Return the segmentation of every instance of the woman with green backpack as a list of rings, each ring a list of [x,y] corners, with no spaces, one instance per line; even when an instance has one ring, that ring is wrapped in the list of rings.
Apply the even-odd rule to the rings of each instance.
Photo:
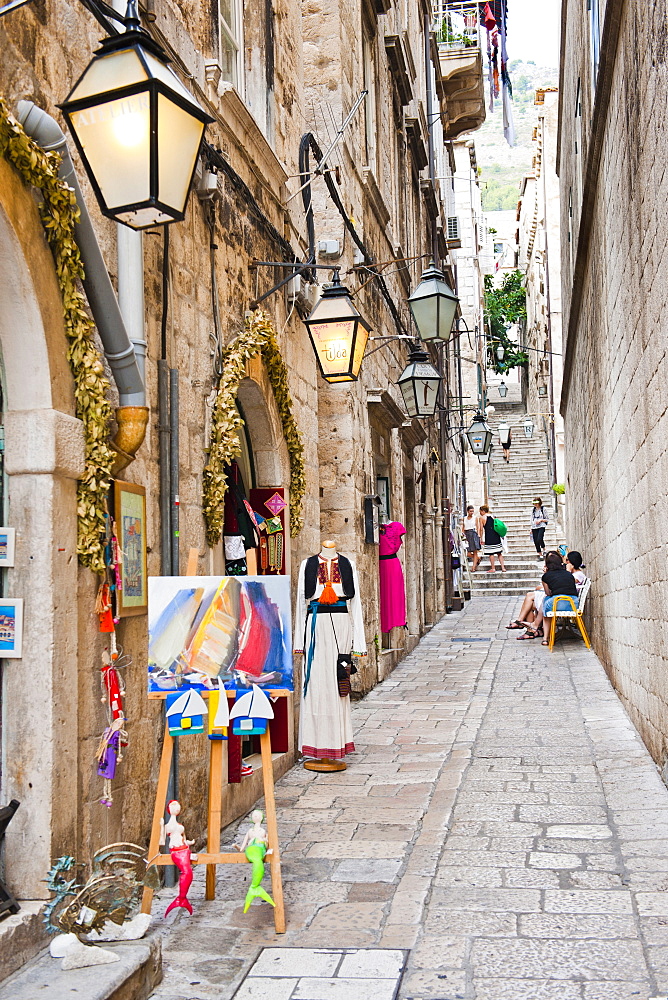
[[[507,533],[506,525],[499,519],[494,517],[487,506],[483,504],[480,508],[480,515],[483,532],[481,536],[483,543],[483,553],[490,558],[490,569],[486,571],[490,573],[495,572],[495,558],[498,554],[501,571],[506,573],[503,551],[503,544],[502,539]]]

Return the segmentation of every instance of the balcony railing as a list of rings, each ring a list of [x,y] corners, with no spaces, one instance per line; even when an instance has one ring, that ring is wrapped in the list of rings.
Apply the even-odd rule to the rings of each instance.
[[[433,27],[439,47],[443,47],[447,49],[467,49],[480,47],[480,16],[478,3],[452,2],[445,0],[435,0],[432,7],[433,13]]]

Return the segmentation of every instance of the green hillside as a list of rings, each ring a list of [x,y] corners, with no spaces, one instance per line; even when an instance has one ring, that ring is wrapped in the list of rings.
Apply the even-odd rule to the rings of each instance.
[[[483,208],[487,211],[513,210],[517,204],[519,184],[523,175],[530,170],[534,151],[532,134],[537,122],[539,108],[534,105],[535,93],[538,88],[557,86],[559,72],[553,68],[539,67],[534,62],[510,61],[509,69],[513,90],[513,113],[516,135],[516,146],[510,149],[503,135],[503,119],[501,101],[495,101],[495,109],[491,114],[488,107],[486,123],[473,135],[478,164],[481,169],[481,184],[483,196]]]

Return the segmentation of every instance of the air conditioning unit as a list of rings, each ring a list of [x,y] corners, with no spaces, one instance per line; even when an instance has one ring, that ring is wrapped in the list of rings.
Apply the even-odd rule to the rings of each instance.
[[[454,216],[447,217],[447,244],[449,248],[460,248],[461,246],[460,221],[458,217]]]
[[[303,276],[298,274],[293,277],[287,284],[287,295],[289,303],[298,305],[309,313],[315,305],[317,286],[314,284],[310,284]]]

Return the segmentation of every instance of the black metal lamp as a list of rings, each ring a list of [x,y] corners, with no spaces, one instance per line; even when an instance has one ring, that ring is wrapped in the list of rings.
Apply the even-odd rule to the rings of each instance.
[[[499,396],[502,398],[506,397],[508,392],[508,388],[504,381],[501,381],[498,387]]]
[[[125,32],[106,38],[61,107],[104,215],[137,230],[183,219],[205,125],[213,120],[201,107],[169,67],[166,53],[139,24],[136,0],[129,0],[125,18]]]
[[[505,355],[505,350],[502,344],[499,344],[496,349],[495,353],[498,361],[503,362]]]
[[[530,416],[527,416],[524,421],[524,432],[527,439],[532,439],[535,427],[535,426]]]
[[[421,340],[426,341],[435,340],[445,342],[449,340],[455,315],[459,302],[459,298],[446,282],[444,273],[432,261],[422,275],[419,285],[409,298],[408,302]]]
[[[407,412],[410,417],[432,416],[436,408],[439,388],[442,380],[440,375],[436,369],[429,361],[428,354],[416,345],[410,352],[408,364],[398,379],[396,384],[400,387]]]
[[[323,378],[330,383],[357,381],[370,331],[370,327],[353,304],[349,291],[340,281],[337,269],[334,274],[332,284],[325,288],[319,301],[305,321]]]
[[[471,425],[466,433],[472,453],[479,457],[484,455],[488,455],[491,449],[492,437],[492,432],[487,423],[485,417],[482,413],[477,413],[474,418]]]

